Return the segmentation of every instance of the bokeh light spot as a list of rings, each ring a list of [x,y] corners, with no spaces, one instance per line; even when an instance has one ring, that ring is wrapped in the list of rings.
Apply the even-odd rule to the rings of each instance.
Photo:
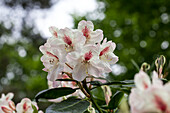
[[[161,45],[161,48],[164,50],[168,48],[169,46],[169,42],[167,41],[163,41]]]
[[[143,40],[140,42],[140,46],[143,48],[145,48],[147,46],[147,42]]]

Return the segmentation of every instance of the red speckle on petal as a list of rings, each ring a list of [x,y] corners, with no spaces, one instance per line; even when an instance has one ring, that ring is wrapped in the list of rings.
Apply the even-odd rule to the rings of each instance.
[[[8,97],[5,99],[8,100],[10,98]]]
[[[55,55],[54,55],[51,53],[47,51],[45,52],[50,56],[55,57],[57,59],[59,58]]]
[[[90,33],[88,28],[87,27],[86,25],[85,28],[82,30],[83,34],[86,38],[90,38],[89,33]]]
[[[109,51],[109,47],[110,46],[106,47],[100,52],[99,56],[101,56]]]
[[[92,52],[90,51],[86,53],[85,53],[84,57],[86,61],[90,60],[93,56]]]
[[[26,101],[23,105],[24,112],[25,111],[27,111],[27,105]]]
[[[65,35],[63,38],[64,42],[69,45],[73,44],[72,43],[71,38],[70,37]]]
[[[143,81],[144,89],[147,89],[148,87],[148,85],[144,82]]]
[[[157,108],[161,110],[163,112],[165,112],[167,109],[167,105],[166,104],[159,96],[155,95],[155,101]]]
[[[53,34],[57,39],[58,35],[56,31],[55,30]]]
[[[54,27],[50,27],[50,29],[55,37],[57,38],[58,36],[58,34]]]

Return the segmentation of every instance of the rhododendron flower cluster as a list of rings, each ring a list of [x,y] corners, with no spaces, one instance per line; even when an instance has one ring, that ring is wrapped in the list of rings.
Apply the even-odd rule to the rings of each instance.
[[[18,103],[15,107],[15,104],[12,100],[12,99],[14,95],[13,93],[8,93],[5,97],[5,93],[4,95],[3,93],[0,99],[0,113],[33,113],[34,111],[33,105],[37,110],[38,110],[38,107],[36,102],[32,102],[30,99],[26,98],[22,99],[20,103]],[[43,113],[42,111],[38,111],[39,112],[37,113]]]
[[[68,29],[70,28],[58,29],[53,26],[49,28],[52,35],[52,37],[48,39],[46,43],[44,45],[40,46],[40,50],[43,54],[42,58],[41,56],[41,61],[42,61],[45,67],[43,70],[48,72],[48,77],[47,77],[49,81],[55,81],[55,80],[60,78],[59,74],[60,75],[63,72],[72,73],[71,78],[78,81],[83,81],[86,77],[90,75],[91,76],[97,77],[102,75],[103,73],[107,73],[111,72],[111,65],[117,62],[118,58],[113,52],[116,46],[114,42],[110,41],[109,41],[105,38],[101,45],[101,41],[103,40],[103,31],[98,29],[94,31],[94,26],[92,22],[91,21],[87,21],[81,20],[78,25],[78,29]]]
[[[163,82],[158,78],[158,74],[154,71],[152,77],[152,84],[149,77],[145,72],[141,71],[140,72],[136,74],[134,79],[135,81],[136,88],[133,88],[129,97],[129,101],[131,108],[131,112],[134,113],[170,113],[170,82],[169,82],[164,85],[163,86]]]

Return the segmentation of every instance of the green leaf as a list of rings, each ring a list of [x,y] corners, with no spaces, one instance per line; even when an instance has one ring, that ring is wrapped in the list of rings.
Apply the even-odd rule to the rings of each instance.
[[[114,109],[118,107],[122,98],[123,98],[124,94],[125,93],[119,91],[115,93],[112,97],[110,101],[108,106],[110,110],[111,109]]]
[[[59,88],[47,89],[40,92],[35,96],[36,101],[38,101],[38,99],[55,99],[59,97],[65,96],[73,93],[77,90],[75,89],[74,89],[67,87],[61,87]]]
[[[34,111],[32,112],[34,113],[38,113],[38,111],[36,107],[32,104],[32,107]]]
[[[101,87],[97,87],[97,88],[91,90],[91,92],[95,100],[99,106],[101,106],[105,104],[106,104],[105,99],[104,93]]]
[[[85,77],[88,78],[92,78],[105,80],[107,81],[107,79],[102,77],[98,77],[90,76]]]
[[[97,87],[99,88],[96,88],[92,90],[91,91],[93,95],[94,98],[102,101],[105,101],[105,97],[103,91],[101,87]]]
[[[71,97],[66,100],[62,101],[63,102],[53,104],[47,108],[45,113],[82,113],[87,109],[90,104],[88,101],[75,98],[76,97]]]

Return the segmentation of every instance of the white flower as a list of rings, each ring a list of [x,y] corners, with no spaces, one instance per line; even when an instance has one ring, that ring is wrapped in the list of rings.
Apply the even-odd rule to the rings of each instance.
[[[108,41],[108,43],[106,38],[102,41],[104,42],[100,45],[99,43],[97,46],[99,50],[98,49],[99,53],[99,58],[102,64],[101,66],[104,70],[103,71],[104,74],[105,72],[108,73],[112,71],[111,66],[111,65],[116,63],[118,61],[118,57],[112,52],[115,50],[116,44],[114,42],[110,41]]]
[[[32,107],[32,103],[30,99],[26,98],[22,99],[20,103],[17,104],[16,109],[17,113],[32,113],[34,111]]]
[[[8,102],[9,101],[14,97],[14,94],[12,93],[8,93],[5,97],[5,94],[2,94],[0,99],[0,103],[6,101]]]
[[[49,30],[54,38],[58,38],[58,31],[59,31],[56,27],[52,26],[49,28]]]
[[[68,63],[74,65],[73,71],[72,73],[73,79],[77,80],[78,81],[83,81],[86,77],[86,76],[90,75],[95,76],[99,76],[100,74],[100,67],[98,67],[99,61],[99,59],[97,51],[95,46],[85,46],[81,52],[73,52],[68,54],[67,57]]]
[[[17,104],[16,109],[17,113],[33,113],[34,110],[32,106],[35,106],[38,111],[38,107],[36,102],[32,102],[30,99],[26,98],[25,98],[23,99],[22,99],[20,103]],[[41,110],[37,112],[39,113],[44,113],[41,111]]]
[[[3,111],[7,111],[12,112],[14,109],[15,111],[15,106],[12,100],[12,99],[14,96],[14,94],[12,93],[8,93],[7,95],[3,94],[1,95],[0,102],[0,113],[2,112],[3,113]]]
[[[58,33],[58,38],[55,38],[51,44],[52,48],[56,48],[59,51],[63,53],[61,54],[65,54],[65,55],[70,52],[75,51],[81,50],[81,49],[85,43],[86,39],[81,32],[77,30],[73,31],[74,30],[67,28],[63,28],[65,29],[60,29]]]
[[[86,42],[87,44],[91,44],[100,43],[102,41],[103,37],[103,31],[99,29],[95,30],[97,31],[92,31],[94,30],[94,26],[92,22],[91,21],[87,21],[83,20],[79,22],[78,26],[78,30],[81,31],[86,38]]]
[[[27,98],[22,99],[21,103],[18,103],[16,107],[15,108],[15,103],[10,99],[12,99],[14,95],[13,93],[9,93],[5,96],[3,93],[0,99],[0,113],[33,113],[34,109],[33,111],[32,105],[34,105],[37,109],[38,111],[38,107],[36,102],[31,102],[31,100]],[[40,113],[44,113],[41,111],[37,112]]]
[[[134,88],[131,90],[131,94],[129,96],[129,101],[131,108],[132,113],[152,113],[150,112],[159,113],[170,113],[170,96],[169,98],[170,92],[170,82],[164,85],[163,84],[161,80],[160,81],[156,72],[153,72],[152,81],[152,85],[148,76],[145,72],[141,71],[139,73],[135,75],[135,82],[136,88]]]
[[[61,53],[54,49],[52,49],[50,44],[51,42],[51,40],[48,40],[50,41],[46,41],[48,42],[44,44],[45,45],[40,46],[40,50],[43,54],[42,58],[41,56],[41,61],[44,63],[42,64],[46,67],[43,70],[48,72],[48,77],[47,75],[48,80],[52,81],[56,81],[54,80],[57,79],[57,75],[63,71],[64,67],[62,55]]]

